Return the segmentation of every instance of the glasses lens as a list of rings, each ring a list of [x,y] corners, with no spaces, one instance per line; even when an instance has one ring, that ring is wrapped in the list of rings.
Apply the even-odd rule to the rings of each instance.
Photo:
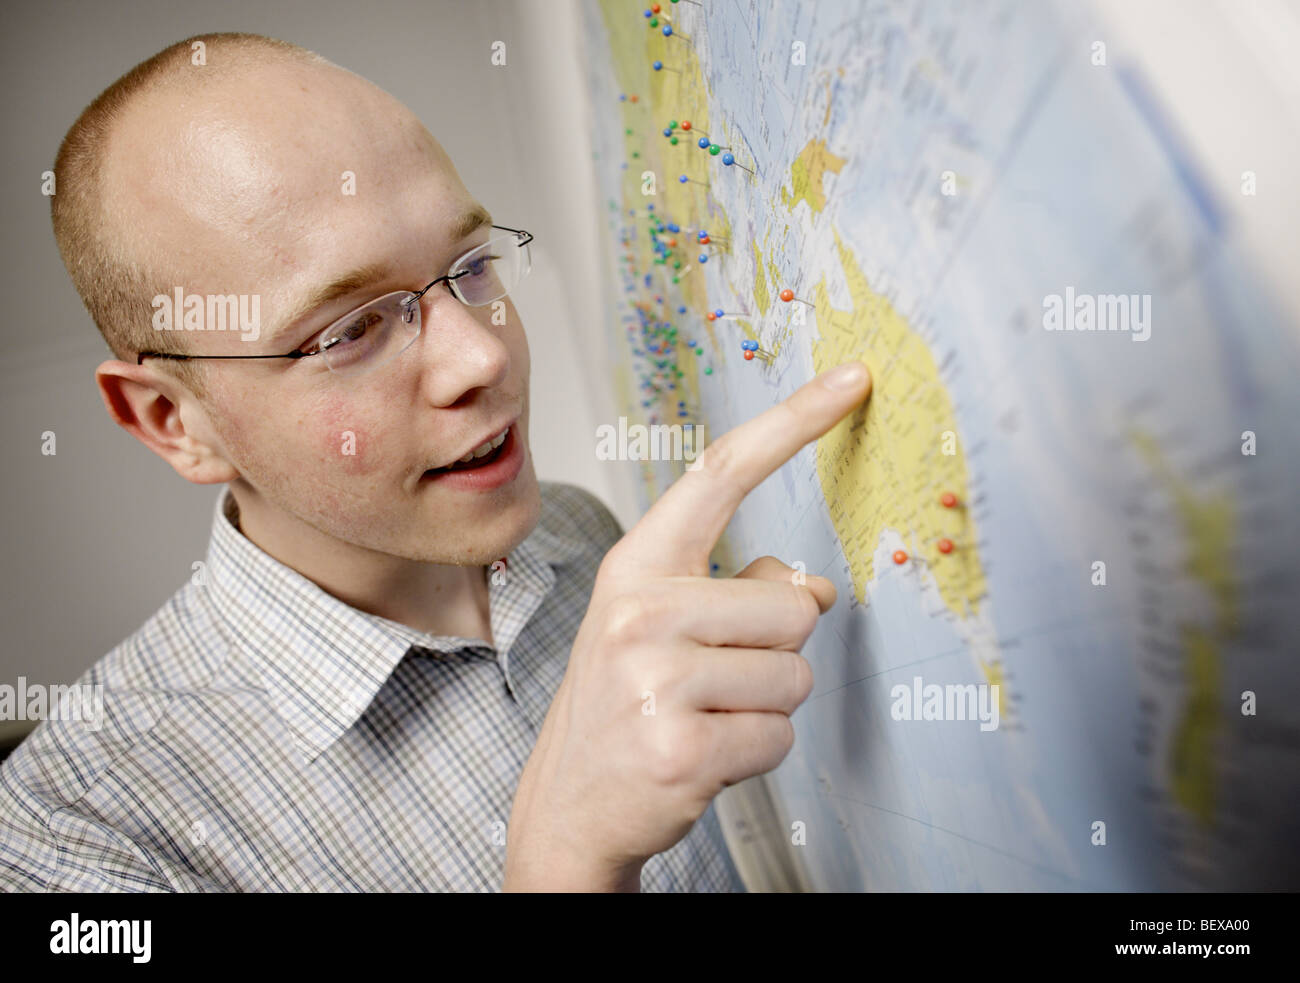
[[[341,319],[323,333],[318,342],[324,361],[332,372],[355,375],[370,371],[393,358],[408,347],[420,333],[421,322],[418,302],[412,303],[413,294],[408,291],[398,291],[380,298]]]
[[[530,258],[527,245],[521,245],[524,238],[511,233],[494,237],[462,258],[450,272],[452,288],[462,302],[470,306],[481,306],[502,298],[512,290],[530,269]]]

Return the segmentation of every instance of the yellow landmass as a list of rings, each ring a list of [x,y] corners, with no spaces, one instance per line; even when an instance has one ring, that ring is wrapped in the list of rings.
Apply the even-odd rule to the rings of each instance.
[[[782,203],[792,210],[799,201],[806,201],[814,213],[821,211],[825,205],[825,197],[823,189],[823,178],[827,171],[839,174],[847,160],[830,152],[824,140],[812,139],[791,164],[791,189],[781,188]]]
[[[1173,737],[1169,764],[1173,797],[1205,824],[1210,822],[1214,812],[1215,777],[1212,770],[1213,740],[1221,724],[1216,698],[1219,679],[1219,640],[1204,629],[1196,626],[1185,626],[1181,633],[1184,648],[1189,687],[1189,695]]]
[[[637,233],[630,246],[639,287],[646,272],[652,275],[652,287],[642,303],[662,295],[664,304],[652,303],[657,318],[672,323],[677,328],[677,389],[664,392],[662,409],[674,421],[678,398],[694,409],[700,406],[700,371],[704,363],[719,367],[722,357],[712,323],[702,321],[710,306],[703,275],[699,272],[695,236],[687,229],[706,228],[716,239],[729,241],[733,230],[702,184],[679,184],[681,174],[706,185],[720,165],[695,143],[704,132],[719,143],[724,135],[710,129],[707,85],[693,46],[677,38],[664,38],[658,28],[651,29],[646,19],[617,0],[601,0],[602,15],[609,35],[613,66],[623,93],[638,99],[622,102],[627,169],[623,183],[622,215],[635,210]],[[678,243],[660,263],[647,232],[649,204],[656,216],[679,224],[684,231],[674,237]],[[687,337],[699,338],[700,327],[708,334],[710,354],[696,356],[684,343]],[[678,145],[672,145],[662,132],[671,120],[677,123]],[[645,171],[654,174],[655,195],[643,194]],[[653,72],[651,65],[655,59],[678,71]],[[670,20],[675,11],[666,5],[658,20]],[[692,131],[681,131],[680,122],[690,120]],[[689,308],[685,316],[675,313],[679,303]]]
[[[838,258],[853,302],[850,310],[837,310],[831,306],[824,276],[814,287],[813,296],[820,335],[811,348],[817,373],[854,357],[866,361],[872,373],[873,392],[865,407],[844,420],[818,442],[816,456],[822,489],[852,574],[856,595],[861,602],[874,575],[873,554],[884,530],[893,529],[902,535],[912,562],[925,564],[935,579],[944,604],[959,618],[975,615],[987,588],[976,544],[976,532],[968,510],[968,472],[950,400],[927,345],[883,296],[875,294],[851,251],[835,231]],[[940,503],[943,492],[956,494],[960,507],[949,509]],[[936,549],[939,538],[950,538],[956,548],[946,556]],[[952,454],[944,454],[945,434],[951,431]]]
[[[750,244],[753,250],[755,274],[753,292],[753,298],[757,309],[757,313],[761,317],[766,315],[771,302],[763,266],[763,259],[757,241]]]
[[[1172,792],[1175,800],[1205,824],[1213,819],[1217,781],[1213,771],[1213,739],[1222,722],[1218,705],[1221,647],[1236,632],[1239,614],[1237,581],[1230,559],[1236,536],[1235,510],[1230,495],[1198,496],[1186,479],[1172,470],[1154,438],[1144,431],[1133,431],[1129,436],[1171,497],[1188,545],[1184,571],[1206,589],[1214,605],[1214,616],[1209,627],[1186,622],[1179,626],[1184,653],[1187,696],[1171,742],[1169,766]]]

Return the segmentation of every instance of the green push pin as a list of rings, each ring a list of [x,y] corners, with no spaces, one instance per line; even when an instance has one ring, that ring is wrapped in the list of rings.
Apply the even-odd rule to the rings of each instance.
[[[678,126],[678,122],[672,119],[669,124],[669,130],[675,130]]]
[[[674,277],[673,275],[671,282],[674,284],[678,284],[680,280],[680,277],[675,275]]]
[[[709,148],[709,153],[713,156],[717,156],[720,152],[720,148],[717,144],[712,144]]]
[[[625,135],[631,136],[633,134],[633,130],[631,128],[627,128],[625,131]]]
[[[713,371],[711,367],[706,367],[704,370],[704,374],[707,375],[712,375]]]
[[[677,145],[679,142],[678,137],[674,136],[670,138],[670,145]]]

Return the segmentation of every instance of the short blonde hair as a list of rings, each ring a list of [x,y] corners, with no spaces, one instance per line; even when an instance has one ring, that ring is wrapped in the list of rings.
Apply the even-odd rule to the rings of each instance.
[[[196,79],[192,84],[229,75],[266,57],[286,57],[328,65],[327,59],[289,42],[248,33],[212,33],[193,36],[171,45],[131,69],[101,93],[79,116],[62,140],[55,162],[55,194],[51,196],[51,211],[55,240],[74,285],[110,349],[118,359],[134,362],[138,353],[154,346],[152,297],[169,291],[167,284],[186,282],[174,272],[148,268],[126,248],[120,230],[114,228],[106,202],[102,168],[112,128],[134,98],[170,84]],[[160,360],[191,389],[202,392],[196,362]],[[204,51],[203,72],[189,73],[196,51]],[[172,335],[184,348],[185,333]]]

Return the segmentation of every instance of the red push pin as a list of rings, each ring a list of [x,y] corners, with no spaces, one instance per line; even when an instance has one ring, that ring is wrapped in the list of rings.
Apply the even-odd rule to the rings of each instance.
[[[956,495],[950,492],[944,492],[940,497],[940,502],[943,507],[948,508],[954,508],[959,504]]]
[[[639,95],[634,94],[629,97],[629,101],[636,104],[639,100]]]
[[[954,550],[954,544],[950,539],[942,538],[937,541],[937,547],[940,553],[949,554]]]
[[[796,301],[809,307],[815,306],[808,301],[796,297],[791,289],[787,288],[780,291],[779,296],[782,301],[788,303],[792,301]]]
[[[906,552],[902,550],[897,550],[893,553],[892,558],[896,565],[901,565],[907,562],[908,556]]]

